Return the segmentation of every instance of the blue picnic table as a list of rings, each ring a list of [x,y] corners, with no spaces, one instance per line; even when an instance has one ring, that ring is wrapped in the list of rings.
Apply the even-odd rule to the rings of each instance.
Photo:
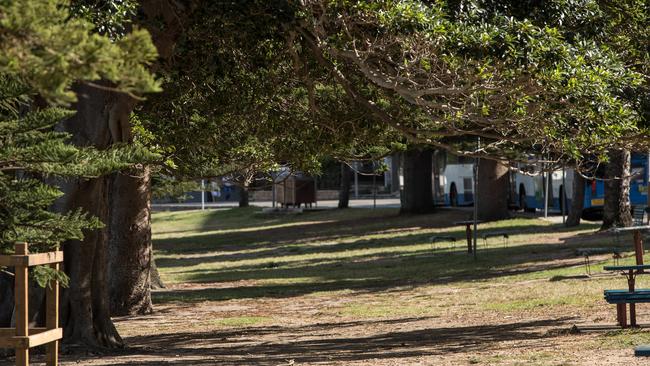
[[[635,279],[638,274],[649,273],[644,270],[650,270],[650,265],[646,264],[640,264],[637,265],[604,266],[603,269],[607,271],[619,272],[627,278],[628,286],[627,290],[604,290],[605,300],[609,303],[617,305],[617,319],[620,326],[626,328],[627,324],[626,304],[629,304],[630,312],[630,326],[634,327],[637,326],[636,319],[636,314],[635,303],[650,302],[650,289],[635,289]]]

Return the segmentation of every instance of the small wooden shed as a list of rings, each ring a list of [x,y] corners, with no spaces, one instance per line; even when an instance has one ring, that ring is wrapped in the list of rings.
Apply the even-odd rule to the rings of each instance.
[[[294,207],[299,207],[303,204],[307,205],[308,203],[310,208],[314,202],[316,204],[316,193],[315,180],[310,177],[301,177],[292,175],[278,182],[274,185],[276,202],[285,207],[293,206]]]

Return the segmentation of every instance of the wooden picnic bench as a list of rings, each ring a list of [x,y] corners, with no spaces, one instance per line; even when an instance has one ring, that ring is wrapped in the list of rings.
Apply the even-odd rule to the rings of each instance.
[[[635,280],[637,275],[645,273],[643,270],[650,269],[650,265],[628,265],[626,266],[605,266],[603,270],[621,272],[627,279],[628,285],[628,289],[604,290],[604,298],[608,303],[617,305],[617,320],[619,325],[623,328],[628,328],[627,321],[626,304],[629,304],[630,322],[630,327],[636,327],[636,308],[635,304],[640,303],[646,303],[650,302],[650,289],[635,289]]]
[[[590,256],[595,255],[612,253],[615,265],[618,265],[619,260],[621,257],[621,249],[613,247],[602,247],[600,248],[577,248],[575,252],[577,256],[583,256],[584,260],[585,270],[587,275],[591,275],[590,264]]]
[[[497,237],[502,237],[503,239],[504,247],[508,246],[509,237],[509,233],[505,231],[496,231],[492,232],[484,233],[482,236],[484,244],[484,245],[487,249],[487,244],[488,244],[487,240],[490,238]]]
[[[650,345],[640,345],[635,348],[635,356],[640,357],[650,357]]]
[[[435,245],[439,242],[451,242],[455,243],[456,242],[456,238],[452,236],[438,235],[440,236],[432,236],[430,239],[431,244],[434,251],[437,249]]]
[[[645,273],[645,269],[650,269],[650,265],[645,265],[643,257],[644,252],[641,231],[650,230],[650,226],[633,226],[635,227],[617,228],[609,230],[618,234],[625,232],[633,231],[634,235],[634,246],[636,261],[636,265],[620,266],[605,266],[603,270],[620,272],[627,278],[628,286],[628,290],[604,290],[605,299],[608,303],[617,304],[617,320],[619,325],[624,328],[627,328],[626,304],[629,304],[630,312],[630,326],[636,327],[636,312],[635,303],[650,302],[650,294],[645,291],[635,291],[635,280],[637,275]]]

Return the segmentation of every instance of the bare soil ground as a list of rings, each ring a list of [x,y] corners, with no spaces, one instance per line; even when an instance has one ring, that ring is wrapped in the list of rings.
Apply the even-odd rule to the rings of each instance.
[[[423,217],[396,217],[394,211],[357,211],[345,214],[317,213],[295,218],[275,218],[248,224],[248,231],[220,216],[183,221],[179,215],[156,220],[156,245],[159,250],[159,266],[169,287],[156,293],[154,314],[113,319],[129,347],[122,350],[101,352],[79,351],[62,354],[62,365],[498,365],[645,365],[649,361],[633,357],[634,345],[650,342],[650,333],[643,330],[576,332],[574,326],[614,326],[616,310],[602,299],[602,289],[624,287],[624,278],[601,271],[602,264],[611,262],[609,254],[591,257],[592,276],[586,276],[582,257],[575,257],[576,247],[629,246],[629,238],[615,239],[594,234],[594,225],[571,230],[533,220],[484,225],[482,230],[511,229],[510,247],[504,249],[499,239],[480,251],[477,263],[464,253],[463,230],[448,223],[465,216],[465,211],[447,211]],[[433,249],[428,238],[436,233],[452,234],[460,239],[453,248]],[[638,306],[639,323],[650,323],[650,306]]]

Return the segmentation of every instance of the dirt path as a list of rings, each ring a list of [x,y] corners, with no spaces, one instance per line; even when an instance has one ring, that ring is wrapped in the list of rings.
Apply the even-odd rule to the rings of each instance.
[[[107,355],[64,355],[63,365],[321,365],[510,365],[639,365],[647,363],[632,356],[631,349],[618,350],[598,347],[602,333],[571,334],[571,325],[588,322],[593,318],[610,318],[612,308],[584,319],[578,314],[557,314],[557,308],[513,315],[505,318],[494,312],[466,312],[463,308],[447,309],[440,315],[411,317],[387,317],[359,319],[358,315],[349,318],[336,312],[347,304],[373,301],[374,294],[346,294],[331,300],[312,295],[286,299],[238,300],[192,304],[171,304],[159,307],[155,314],[144,317],[116,319],[118,327],[126,337],[129,348],[117,354]],[[217,320],[243,316],[270,320],[261,325],[231,327]],[[412,299],[422,295],[421,290],[401,289],[395,296]],[[435,290],[440,293],[452,293],[457,289],[440,287]]]

